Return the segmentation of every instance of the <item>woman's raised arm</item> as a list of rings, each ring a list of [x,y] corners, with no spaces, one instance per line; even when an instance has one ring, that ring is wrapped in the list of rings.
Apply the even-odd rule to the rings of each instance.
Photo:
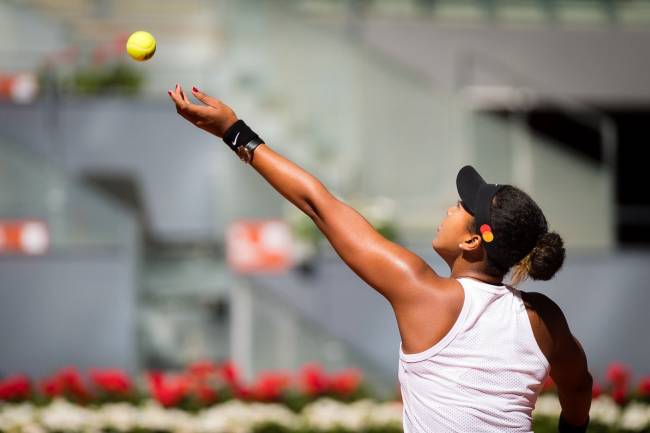
[[[432,282],[432,278],[438,277],[422,258],[405,248],[384,238],[360,213],[331,194],[319,180],[292,162],[275,152],[263,143],[255,151],[252,165],[276,190],[309,216],[327,238],[338,254],[355,273],[394,304],[399,301],[413,299]]]
[[[255,150],[251,164],[279,193],[309,216],[328,239],[338,254],[352,270],[393,304],[415,299],[439,277],[422,258],[405,248],[384,238],[361,214],[332,195],[318,179],[272,149],[266,144],[261,144]],[[220,137],[237,119],[234,111],[220,101],[194,89],[192,94],[205,105],[192,104],[181,89],[179,85],[168,93],[175,103],[179,114],[195,125]]]

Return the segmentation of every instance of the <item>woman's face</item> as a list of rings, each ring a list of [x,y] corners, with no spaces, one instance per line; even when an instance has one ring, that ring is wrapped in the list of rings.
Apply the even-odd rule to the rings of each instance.
[[[473,234],[468,230],[473,219],[472,215],[466,211],[462,205],[459,199],[454,205],[448,208],[446,216],[438,227],[436,236],[432,242],[433,249],[448,263],[452,262],[461,253],[461,249],[460,245],[472,238]]]

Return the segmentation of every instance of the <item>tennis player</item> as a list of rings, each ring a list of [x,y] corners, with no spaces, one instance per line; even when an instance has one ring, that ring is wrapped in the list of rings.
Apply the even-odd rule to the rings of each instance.
[[[583,348],[571,332],[560,307],[543,294],[518,290],[514,286],[526,277],[549,281],[562,265],[565,257],[564,243],[557,233],[550,231],[542,211],[527,194],[512,186],[487,183],[471,165],[461,168],[456,178],[459,200],[450,206],[431,246],[450,267],[450,277],[439,276],[420,256],[381,236],[361,214],[331,194],[318,179],[272,149],[226,105],[193,87],[192,94],[200,103],[192,103],[179,85],[169,93],[180,115],[196,126],[221,138],[245,163],[249,164],[283,196],[310,217],[339,255],[356,274],[386,298],[394,310],[401,338],[398,373],[404,407],[404,433],[532,432],[532,412],[543,383],[549,374],[556,384],[562,409],[558,427],[560,432],[585,432],[589,422],[592,382]],[[507,286],[502,280],[510,271],[513,282]]]

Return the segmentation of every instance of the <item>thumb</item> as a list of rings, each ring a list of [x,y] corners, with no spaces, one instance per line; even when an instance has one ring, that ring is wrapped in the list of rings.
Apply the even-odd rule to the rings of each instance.
[[[211,106],[215,108],[216,108],[223,104],[217,99],[207,95],[201,91],[197,88],[193,86],[192,88],[192,92],[195,97],[200,101],[207,105]]]

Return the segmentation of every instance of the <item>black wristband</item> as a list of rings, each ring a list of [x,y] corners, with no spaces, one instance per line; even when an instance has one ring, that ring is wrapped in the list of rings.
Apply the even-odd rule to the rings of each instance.
[[[589,423],[589,418],[588,416],[587,421],[584,425],[576,426],[566,423],[568,422],[563,418],[561,413],[558,422],[558,429],[559,433],[583,433],[587,432],[587,428]]]
[[[257,134],[251,130],[249,126],[245,124],[244,120],[239,119],[224,133],[223,140],[233,151],[237,151],[238,148],[247,144],[253,140],[257,139],[263,142]]]

